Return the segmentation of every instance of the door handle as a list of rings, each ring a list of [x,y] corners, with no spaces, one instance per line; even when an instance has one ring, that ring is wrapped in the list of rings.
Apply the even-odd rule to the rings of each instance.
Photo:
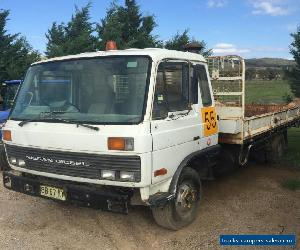
[[[200,139],[200,136],[197,136],[192,139],[195,141]]]

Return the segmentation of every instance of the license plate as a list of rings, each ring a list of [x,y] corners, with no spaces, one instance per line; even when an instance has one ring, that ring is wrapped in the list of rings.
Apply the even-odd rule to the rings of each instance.
[[[46,197],[55,199],[65,201],[66,199],[66,195],[63,189],[41,185],[40,188],[40,195]]]

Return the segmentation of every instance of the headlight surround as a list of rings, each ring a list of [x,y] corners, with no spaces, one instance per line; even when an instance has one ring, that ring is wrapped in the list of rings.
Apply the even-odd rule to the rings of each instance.
[[[11,156],[10,158],[9,156],[9,163],[15,166],[22,167],[24,167],[26,164],[24,160],[23,159],[19,159],[15,157]]]
[[[103,180],[117,181],[126,182],[135,182],[137,178],[136,175],[136,173],[131,171],[123,171],[105,170],[101,170],[100,178]]]

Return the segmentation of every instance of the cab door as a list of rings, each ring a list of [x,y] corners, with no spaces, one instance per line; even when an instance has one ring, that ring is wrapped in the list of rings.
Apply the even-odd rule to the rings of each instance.
[[[217,115],[214,103],[213,98],[211,83],[209,77],[207,66],[203,64],[193,64],[193,71],[194,79],[197,83],[199,87],[199,111],[201,115],[202,127],[203,134],[202,141],[201,149],[208,147],[218,144],[218,122]]]
[[[153,140],[152,165],[152,183],[156,183],[171,178],[182,161],[188,156],[195,152],[214,145],[218,144],[218,128],[216,111],[213,102],[211,85],[208,76],[207,66],[203,63],[197,63],[174,61],[161,62],[158,66],[152,112],[151,131]],[[161,176],[155,176],[156,171],[161,169],[166,169],[165,174]]]
[[[193,86],[193,65],[185,61],[175,61],[170,60],[159,63],[157,70],[156,81],[153,105],[151,126],[151,130],[153,142],[153,148],[152,157],[153,161],[152,170],[152,183],[159,182],[167,178],[172,177],[177,168],[184,158],[190,154],[201,149],[201,139],[203,136],[202,119],[198,102],[198,96],[199,89],[196,83]],[[163,168],[167,170],[166,174],[162,176],[154,176],[155,171]]]

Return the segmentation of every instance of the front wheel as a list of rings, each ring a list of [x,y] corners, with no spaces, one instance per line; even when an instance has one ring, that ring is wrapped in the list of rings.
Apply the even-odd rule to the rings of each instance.
[[[202,191],[200,178],[198,173],[194,169],[187,167],[182,170],[177,186],[176,194],[175,198],[163,207],[156,207],[152,209],[152,213],[155,220],[157,224],[165,228],[173,230],[178,230],[188,225],[194,221],[198,213],[200,203],[202,195]]]

